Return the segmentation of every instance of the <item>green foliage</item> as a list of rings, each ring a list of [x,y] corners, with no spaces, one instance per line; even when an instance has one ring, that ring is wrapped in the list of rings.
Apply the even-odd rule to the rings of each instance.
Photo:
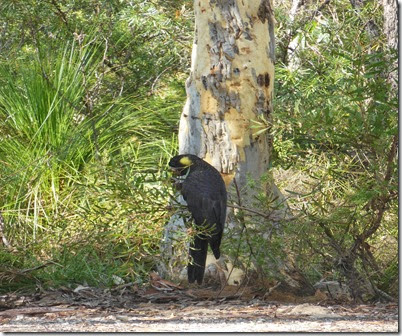
[[[185,98],[184,80],[190,57],[193,25],[190,1],[112,1],[57,1],[18,0],[0,2],[0,14],[4,22],[0,34],[0,211],[5,223],[3,233],[11,248],[0,247],[0,290],[14,290],[22,286],[44,285],[48,286],[86,284],[107,286],[113,284],[113,275],[141,283],[160,258],[159,247],[163,226],[171,214],[167,210],[170,188],[165,171],[167,159],[176,151],[177,120]],[[294,21],[290,21],[288,1],[275,8],[277,44],[275,118],[272,130],[265,120],[257,120],[253,126],[258,134],[270,129],[273,133],[273,169],[260,181],[250,181],[248,186],[253,192],[253,207],[259,214],[240,207],[234,210],[233,224],[225,229],[223,252],[236,258],[237,264],[245,269],[252,267],[268,277],[279,278],[278,270],[284,255],[291,255],[295,263],[312,282],[322,279],[346,280],[352,276],[342,271],[343,257],[353,257],[352,268],[382,290],[396,295],[398,289],[397,236],[398,187],[396,146],[398,118],[396,93],[387,80],[398,55],[385,47],[383,36],[368,29],[370,25],[382,27],[382,8],[374,1],[366,1],[364,6],[355,10],[347,0],[319,4],[307,1]],[[284,205],[264,193],[272,175],[288,199],[295,219],[282,223],[273,221],[270,214]],[[174,244],[177,251],[185,249],[187,235]],[[290,41],[298,41],[292,55],[288,48]]]
[[[108,1],[100,0],[66,1],[61,4],[34,0],[3,1],[0,5],[0,13],[8,25],[0,37],[0,45],[6,46],[0,55],[0,60],[5,61],[16,58],[23,59],[28,63],[37,56],[37,49],[47,48],[46,52],[52,53],[73,38],[80,40],[89,35],[97,38],[97,43],[103,46],[97,50],[102,58],[105,69],[103,87],[103,96],[108,95],[112,98],[120,91],[138,95],[139,91],[143,93],[155,86],[161,77],[185,70],[191,53],[192,33],[192,22],[189,10],[189,1],[174,2],[170,1]]]
[[[267,192],[267,188],[272,182],[272,174],[267,173],[257,181],[248,176],[247,183],[241,190],[235,183],[229,190],[229,194],[232,196],[229,202],[233,211],[229,216],[228,224],[225,229],[225,233],[223,243],[223,250],[233,261],[234,266],[242,269],[246,275],[246,279],[256,271],[260,280],[273,279],[281,279],[280,268],[285,256],[290,252],[287,247],[288,239],[284,233],[282,225],[274,220],[277,213],[285,210],[286,208],[284,201]],[[243,206],[245,202],[248,206]]]
[[[180,109],[185,97],[182,69],[186,66],[190,44],[186,8],[172,3],[157,4],[140,1],[128,2],[99,2],[94,7],[92,1],[70,2],[61,4],[32,1],[25,2],[16,1],[1,3],[0,12],[9,24],[1,37],[0,78],[0,213],[5,222],[2,231],[11,248],[1,247],[2,263],[0,269],[1,287],[8,290],[20,286],[74,284],[111,285],[115,275],[135,281],[146,279],[158,256],[161,231],[167,215],[168,189],[165,173],[166,163],[177,148],[175,133]]]
[[[291,246],[298,256],[298,263],[306,272],[322,278],[344,279],[336,263],[347,255],[357,258],[356,263],[357,271],[368,279],[378,281],[382,276],[382,271],[393,264],[397,246],[397,158],[394,147],[398,132],[397,96],[387,79],[396,61],[396,54],[388,50],[384,44],[385,39],[381,34],[373,35],[364,26],[364,21],[381,25],[382,12],[380,7],[369,1],[360,11],[353,9],[348,2],[343,1],[334,5],[327,5],[319,15],[319,20],[311,19],[307,21],[304,17],[288,26],[284,24],[278,32],[281,59],[276,66],[276,92],[274,134],[274,166],[289,169],[286,177],[292,174],[300,175],[302,182],[293,185],[284,180],[281,187],[288,189],[289,203],[298,217],[297,222],[287,228],[287,234],[298,237]],[[289,30],[300,43],[290,60],[286,51]],[[391,239],[394,250],[376,254],[372,259],[372,250],[384,251],[379,241],[384,237]],[[398,277],[389,277],[388,287],[381,284],[383,290],[390,290]],[[365,244],[359,244],[359,252],[353,247],[364,236]],[[277,15],[286,21],[283,13],[278,8]],[[298,233],[301,225],[303,234]]]

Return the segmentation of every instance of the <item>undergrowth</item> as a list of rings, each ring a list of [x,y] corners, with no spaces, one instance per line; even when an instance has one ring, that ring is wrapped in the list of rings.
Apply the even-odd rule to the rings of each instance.
[[[88,284],[97,285],[111,285],[115,276],[132,281],[144,281],[158,256],[162,228],[167,216],[167,205],[170,187],[167,181],[166,166],[176,147],[176,137],[172,135],[177,123],[177,100],[183,99],[184,90],[173,77],[166,81],[160,91],[147,100],[143,97],[117,97],[111,102],[107,96],[103,99],[96,94],[97,88],[103,85],[101,78],[103,67],[94,43],[89,40],[68,43],[62,50],[44,59],[37,59],[29,69],[22,68],[17,59],[13,69],[7,66],[1,67],[0,110],[1,129],[0,142],[0,209],[3,244],[1,248],[0,285],[2,291],[24,287]]]

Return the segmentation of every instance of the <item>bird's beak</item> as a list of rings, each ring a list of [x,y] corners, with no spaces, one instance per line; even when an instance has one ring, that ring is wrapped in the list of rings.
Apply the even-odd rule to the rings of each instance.
[[[183,168],[173,167],[169,166],[171,167],[169,167],[172,173],[172,174],[177,175],[179,175]]]

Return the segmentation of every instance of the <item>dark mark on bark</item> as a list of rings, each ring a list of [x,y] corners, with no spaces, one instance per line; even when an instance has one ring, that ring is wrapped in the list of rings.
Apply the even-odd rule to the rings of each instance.
[[[264,85],[267,87],[269,87],[270,83],[270,77],[268,73],[265,73],[264,78]]]
[[[267,19],[268,23],[268,31],[270,38],[268,54],[270,58],[274,63],[275,57],[275,43],[274,28],[273,13],[271,5],[270,0],[261,0],[260,6],[259,7],[257,13],[258,18],[260,19],[263,24]]]
[[[261,74],[257,76],[257,83],[259,86],[263,86],[264,84],[264,76]]]
[[[207,85],[207,80],[206,76],[202,76],[201,79],[204,89],[207,90],[208,86]]]
[[[257,83],[260,87],[265,86],[265,87],[269,87],[270,83],[270,77],[268,73],[264,73],[266,74],[262,74],[258,75],[256,79]]]
[[[245,30],[243,32],[243,37],[247,40],[251,40],[249,41],[253,40],[250,34],[250,30],[249,28],[245,28]]]
[[[270,0],[261,0],[260,6],[259,7],[257,13],[258,18],[260,19],[262,23],[265,23],[265,20],[270,20],[271,16],[272,18],[273,13],[270,2]]]
[[[194,36],[194,43],[193,41],[194,45],[197,45],[198,43],[198,37],[197,39],[198,35],[198,30],[196,26]]]
[[[257,95],[257,100],[255,105],[256,113],[259,116],[263,115],[268,118],[271,113],[271,109],[272,109],[270,100],[268,99],[267,98],[263,90],[260,89]]]

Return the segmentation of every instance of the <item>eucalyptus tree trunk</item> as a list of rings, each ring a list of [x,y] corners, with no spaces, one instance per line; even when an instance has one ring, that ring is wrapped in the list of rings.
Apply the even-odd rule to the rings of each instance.
[[[241,190],[242,205],[247,205],[254,192],[247,187],[247,182],[250,178],[257,182],[269,170],[272,139],[270,131],[272,125],[274,72],[274,18],[270,0],[198,0],[194,3],[195,19],[195,35],[192,53],[191,72],[186,82],[187,100],[180,119],[179,134],[179,154],[196,154],[210,163],[221,172],[230,193],[237,194],[233,187],[235,178],[237,191]],[[174,234],[184,226],[177,216],[173,216],[167,227],[165,238],[165,247],[170,254],[172,240],[168,235]],[[279,203],[285,203],[282,195],[271,180],[264,185],[264,191]],[[274,211],[270,219],[278,223],[286,217],[287,205]],[[296,281],[295,287],[306,286],[305,279],[298,274],[298,279],[302,278],[301,282]],[[290,264],[285,262],[287,270],[294,274],[298,273]]]
[[[253,178],[259,178],[268,168],[270,159],[271,139],[269,132],[272,119],[272,101],[274,78],[274,21],[270,0],[252,0],[248,1],[232,0],[201,0],[194,2],[195,20],[196,29],[192,55],[191,73],[186,83],[187,101],[180,119],[179,138],[179,152],[195,154],[205,159],[224,174],[227,186],[235,176],[239,184],[244,184],[246,174],[250,174]],[[261,132],[264,127],[268,131]]]

